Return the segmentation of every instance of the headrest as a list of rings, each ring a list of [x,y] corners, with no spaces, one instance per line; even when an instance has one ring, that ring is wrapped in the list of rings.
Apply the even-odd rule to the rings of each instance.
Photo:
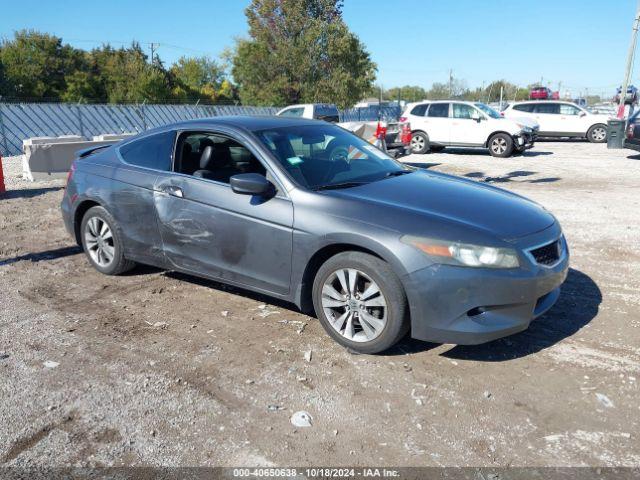
[[[211,162],[213,158],[214,151],[212,146],[206,146],[202,152],[200,159],[200,165],[199,163],[200,169],[208,170]]]

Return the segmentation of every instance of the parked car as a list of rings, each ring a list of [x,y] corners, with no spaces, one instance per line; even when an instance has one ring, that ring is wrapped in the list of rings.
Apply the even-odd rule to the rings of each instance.
[[[276,113],[277,116],[305,118],[322,120],[334,123],[339,123],[339,111],[336,105],[330,104],[319,103],[317,104],[304,104],[288,106],[282,109]]]
[[[503,112],[505,118],[526,117],[535,119],[540,125],[539,137],[563,137],[586,138],[591,142],[598,143],[606,142],[607,136],[607,122],[609,117],[605,115],[592,113],[588,110],[571,102],[557,101],[527,101],[511,103]]]
[[[629,85],[627,89],[627,93],[626,94],[624,104],[634,104],[638,103],[638,90],[634,85]],[[614,98],[614,102],[618,104],[620,103],[620,96],[622,91],[622,87],[617,87],[616,94]]]
[[[498,157],[507,157],[516,152],[520,152],[533,146],[535,139],[535,132],[531,127],[518,125],[515,121],[506,120],[497,112],[483,103],[446,100],[448,101],[426,101],[409,104],[400,119],[408,121],[412,128],[412,151],[417,154],[440,151],[449,146],[456,146],[488,148],[491,155]]]
[[[640,110],[638,110],[627,120],[626,133],[626,137],[624,141],[624,148],[635,150],[640,152]]]
[[[560,225],[553,215],[539,205],[520,196],[486,184],[403,165],[345,129],[323,122],[294,118],[236,116],[194,120],[153,129],[115,145],[85,150],[73,164],[60,208],[67,231],[82,246],[92,267],[107,275],[121,274],[140,263],[216,280],[294,303],[304,311],[314,312],[329,335],[340,344],[360,353],[374,353],[388,349],[409,331],[414,338],[436,342],[478,344],[521,331],[556,302],[568,270],[569,252]],[[246,334],[259,341],[259,324]]]
[[[530,99],[541,100],[548,99],[552,98],[552,93],[550,89],[546,87],[535,87],[530,90],[529,97]]]
[[[339,123],[339,112],[336,106],[332,104],[305,104],[288,106],[276,113],[277,116],[292,117],[323,120],[335,123],[372,143],[396,158],[406,155],[411,152],[410,139],[410,126],[406,122],[384,121],[352,121]]]

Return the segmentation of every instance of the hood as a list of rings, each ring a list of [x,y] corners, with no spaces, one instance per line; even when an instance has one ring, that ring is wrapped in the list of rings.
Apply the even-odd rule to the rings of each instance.
[[[539,129],[539,124],[535,119],[524,117],[512,116],[507,117],[514,122],[521,125],[531,128],[532,130]]]
[[[348,198],[399,209],[425,216],[466,225],[484,231],[494,237],[506,240],[525,236],[544,229],[555,223],[555,218],[538,204],[510,192],[473,181],[439,173],[418,171],[413,173],[387,179],[352,188],[328,191],[327,193],[339,197]]]

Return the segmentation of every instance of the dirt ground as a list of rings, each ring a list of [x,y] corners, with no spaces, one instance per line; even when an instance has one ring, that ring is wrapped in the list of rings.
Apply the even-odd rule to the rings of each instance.
[[[640,158],[629,150],[613,150],[583,142],[539,142],[534,149],[512,159],[495,159],[484,153],[460,150],[405,158],[407,162],[497,185],[535,199],[560,218],[572,252],[572,268],[558,303],[524,333],[477,347],[428,344],[407,339],[393,351],[377,356],[352,356],[329,339],[317,321],[265,297],[188,276],[141,267],[123,277],[108,277],[95,272],[64,230],[59,210],[63,181],[31,184],[19,179],[19,159],[4,159],[9,191],[0,202],[0,464],[21,466],[186,465],[519,466],[639,466],[640,462]],[[295,428],[289,420],[300,409],[314,417],[312,427]]]

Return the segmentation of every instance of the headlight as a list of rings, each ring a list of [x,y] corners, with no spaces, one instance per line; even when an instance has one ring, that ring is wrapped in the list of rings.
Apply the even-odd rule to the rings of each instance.
[[[460,266],[494,268],[515,268],[519,267],[518,253],[513,249],[509,248],[491,247],[453,242],[449,242],[421,237],[406,235],[400,238],[402,242],[415,247],[424,253],[430,256],[436,257],[438,263],[442,263],[456,265]]]
[[[521,128],[522,132],[529,133],[531,133],[533,129],[528,126],[520,123],[515,123]]]

